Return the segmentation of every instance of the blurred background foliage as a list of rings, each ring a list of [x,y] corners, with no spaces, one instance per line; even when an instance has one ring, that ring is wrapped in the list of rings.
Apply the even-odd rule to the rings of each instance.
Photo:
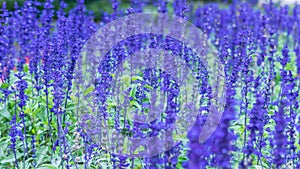
[[[96,21],[99,21],[102,17],[103,13],[106,12],[111,13],[112,11],[110,0],[85,0],[85,2],[86,8],[94,13]],[[7,6],[8,9],[13,10],[14,6],[15,1],[16,2],[21,6],[25,0],[0,0],[0,5],[2,9],[2,6],[3,2],[6,2]],[[229,3],[232,1],[230,0],[189,0],[187,1],[194,4],[203,3],[218,2]],[[155,9],[154,5],[154,3],[160,0],[143,0],[145,3],[145,8],[154,9]],[[76,0],[65,0],[65,1],[68,5],[67,9],[66,10],[68,11],[76,6]],[[121,2],[120,7],[121,9],[125,9],[129,7],[130,5],[130,0],[120,0]],[[54,0],[54,4],[56,11],[59,7],[59,5],[61,0]],[[43,2],[46,0],[39,0],[37,1]],[[168,1],[172,2],[175,0],[170,0]],[[257,1],[255,0],[247,0],[250,1]],[[169,3],[170,7],[173,4]]]

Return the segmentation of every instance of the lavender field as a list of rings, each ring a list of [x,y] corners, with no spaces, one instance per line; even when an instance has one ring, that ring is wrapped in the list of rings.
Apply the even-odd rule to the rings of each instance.
[[[170,169],[300,169],[300,163],[300,4],[291,4],[285,5],[271,1],[263,4],[240,1],[207,2],[179,0],[132,0],[128,1],[110,0],[107,12],[97,8],[99,13],[89,10],[85,0],[77,0],[74,7],[62,0],[27,0],[23,2],[15,1],[12,9],[8,4],[12,1],[0,1],[0,169]]]

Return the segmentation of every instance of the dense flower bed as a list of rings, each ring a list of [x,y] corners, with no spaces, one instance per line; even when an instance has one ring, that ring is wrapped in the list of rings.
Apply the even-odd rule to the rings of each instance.
[[[300,94],[300,5],[281,6],[271,3],[259,7],[237,2],[230,4],[189,4],[184,0],[175,0],[172,4],[165,0],[156,1],[151,4],[136,0],[131,0],[131,7],[127,9],[120,9],[118,0],[111,0],[113,14],[105,13],[100,23],[94,21],[94,15],[84,7],[84,0],[77,0],[77,6],[69,12],[65,12],[66,4],[62,0],[59,9],[55,11],[51,0],[40,2],[27,0],[22,6],[16,2],[13,11],[7,10],[3,1],[0,15],[0,121],[0,168],[171,168],[189,168],[193,169],[212,168],[300,168],[300,111],[299,106]],[[180,104],[175,101],[180,95],[179,87],[167,73],[158,69],[146,69],[139,75],[125,79],[128,83],[127,98],[132,106],[146,113],[150,109],[148,95],[153,88],[169,94],[167,98],[168,110],[161,119],[148,123],[132,123],[122,120],[125,116],[117,101],[108,97],[112,89],[110,83],[113,78],[104,72],[115,68],[122,59],[144,48],[145,41],[150,42],[151,48],[160,47],[183,55],[191,68],[204,66],[196,62],[189,63],[197,57],[190,53],[180,52],[180,42],[169,38],[150,34],[135,36],[126,39],[113,49],[110,57],[95,68],[89,71],[102,77],[94,77],[95,87],[84,88],[82,93],[78,93],[78,82],[74,75],[78,75],[76,67],[78,61],[83,57],[81,51],[84,44],[98,29],[123,16],[142,12],[150,6],[155,7],[156,12],[173,14],[195,24],[210,41],[224,67],[226,81],[225,102],[224,111],[217,128],[211,137],[202,144],[198,139],[207,117],[207,107],[210,103],[211,95],[205,72],[198,77],[200,87],[199,92],[207,101],[206,105],[201,105],[196,121],[186,137],[178,136],[182,140],[171,149],[152,157],[126,157],[107,151],[103,144],[97,144],[88,133],[102,128],[104,123],[91,128],[85,128],[90,122],[87,110],[82,108],[85,103],[79,101],[79,94],[87,95],[95,93],[98,108],[111,127],[124,134],[142,138],[158,135],[175,122]],[[104,144],[107,138],[103,138]]]

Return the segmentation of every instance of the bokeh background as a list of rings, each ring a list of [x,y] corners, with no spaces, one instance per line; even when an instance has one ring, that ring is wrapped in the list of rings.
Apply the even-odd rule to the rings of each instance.
[[[93,13],[96,17],[95,16],[96,21],[100,21],[102,17],[105,12],[110,13],[112,13],[112,10],[110,0],[85,0],[85,5],[87,9]],[[203,4],[214,2],[219,3],[223,3],[224,5],[228,4],[232,2],[232,0],[188,0],[189,4],[191,1],[196,6]],[[5,2],[7,3],[7,7],[9,10],[13,10],[14,4],[16,1],[19,5],[23,6],[22,5],[25,0],[0,0],[0,6],[2,6],[2,3]],[[145,2],[145,8],[149,10],[155,10],[155,8],[153,4],[160,0],[140,0]],[[67,9],[66,7],[66,12],[67,12],[71,9],[73,9],[76,5],[76,0],[65,0],[65,1],[68,5]],[[121,0],[120,7],[121,9],[125,9],[129,7],[130,5],[130,0]],[[258,4],[259,0],[243,0],[241,1],[249,2],[254,5]],[[59,4],[61,0],[53,0],[56,11],[59,7]],[[169,3],[169,9],[172,9],[172,3]],[[45,0],[36,0],[40,2],[45,2]],[[173,0],[168,1],[173,2]],[[290,1],[292,0],[287,0]]]

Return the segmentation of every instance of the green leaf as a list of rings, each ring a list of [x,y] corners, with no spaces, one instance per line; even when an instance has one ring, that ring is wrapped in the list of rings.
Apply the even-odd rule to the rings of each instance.
[[[7,83],[3,83],[1,86],[2,89],[7,89],[9,86],[9,84]]]
[[[133,85],[132,89],[130,91],[130,96],[135,99],[136,97],[136,92],[137,88],[136,90],[136,85]]]
[[[88,87],[86,90],[85,89],[83,93],[84,95],[85,96],[91,92],[95,89],[94,86],[92,86]]]
[[[45,155],[46,155],[48,150],[47,147],[44,146],[42,147],[38,150],[37,155],[39,158],[37,160],[37,165],[41,164],[45,157]],[[46,163],[45,165],[47,165]]]
[[[133,76],[132,79],[132,81],[139,80],[143,81],[143,78],[140,76]]]
[[[123,75],[125,76],[121,76],[123,77],[121,78],[123,82],[124,80],[125,84],[129,84],[130,82],[130,76],[126,75]]]
[[[131,106],[134,106],[140,110],[142,109],[142,107],[137,101],[131,100],[130,103]]]
[[[153,87],[147,84],[145,84],[144,87],[151,90],[153,89]]]
[[[37,169],[59,169],[55,166],[50,164],[43,164],[42,166]]]
[[[184,169],[180,163],[177,163],[176,166],[177,169]]]
[[[250,168],[255,169],[263,169],[263,167],[259,165],[254,165]]]
[[[23,69],[25,73],[28,73],[29,72],[29,68],[27,64],[25,64],[23,68],[25,69]]]
[[[0,164],[1,163],[2,164],[8,163],[11,163],[15,161],[15,158],[13,154],[10,155],[5,158],[6,159],[1,160]],[[21,153],[17,153],[16,155],[18,160],[22,155],[21,154]]]
[[[108,122],[108,126],[113,127],[114,125],[114,120],[112,119],[108,119],[107,122]]]
[[[114,75],[113,73],[109,75],[113,78],[115,77],[115,74]]]
[[[188,158],[183,156],[179,156],[178,159],[179,162],[187,161],[188,159]]]
[[[11,119],[11,116],[9,111],[5,108],[4,107],[1,111],[0,109],[0,115],[8,119]]]

